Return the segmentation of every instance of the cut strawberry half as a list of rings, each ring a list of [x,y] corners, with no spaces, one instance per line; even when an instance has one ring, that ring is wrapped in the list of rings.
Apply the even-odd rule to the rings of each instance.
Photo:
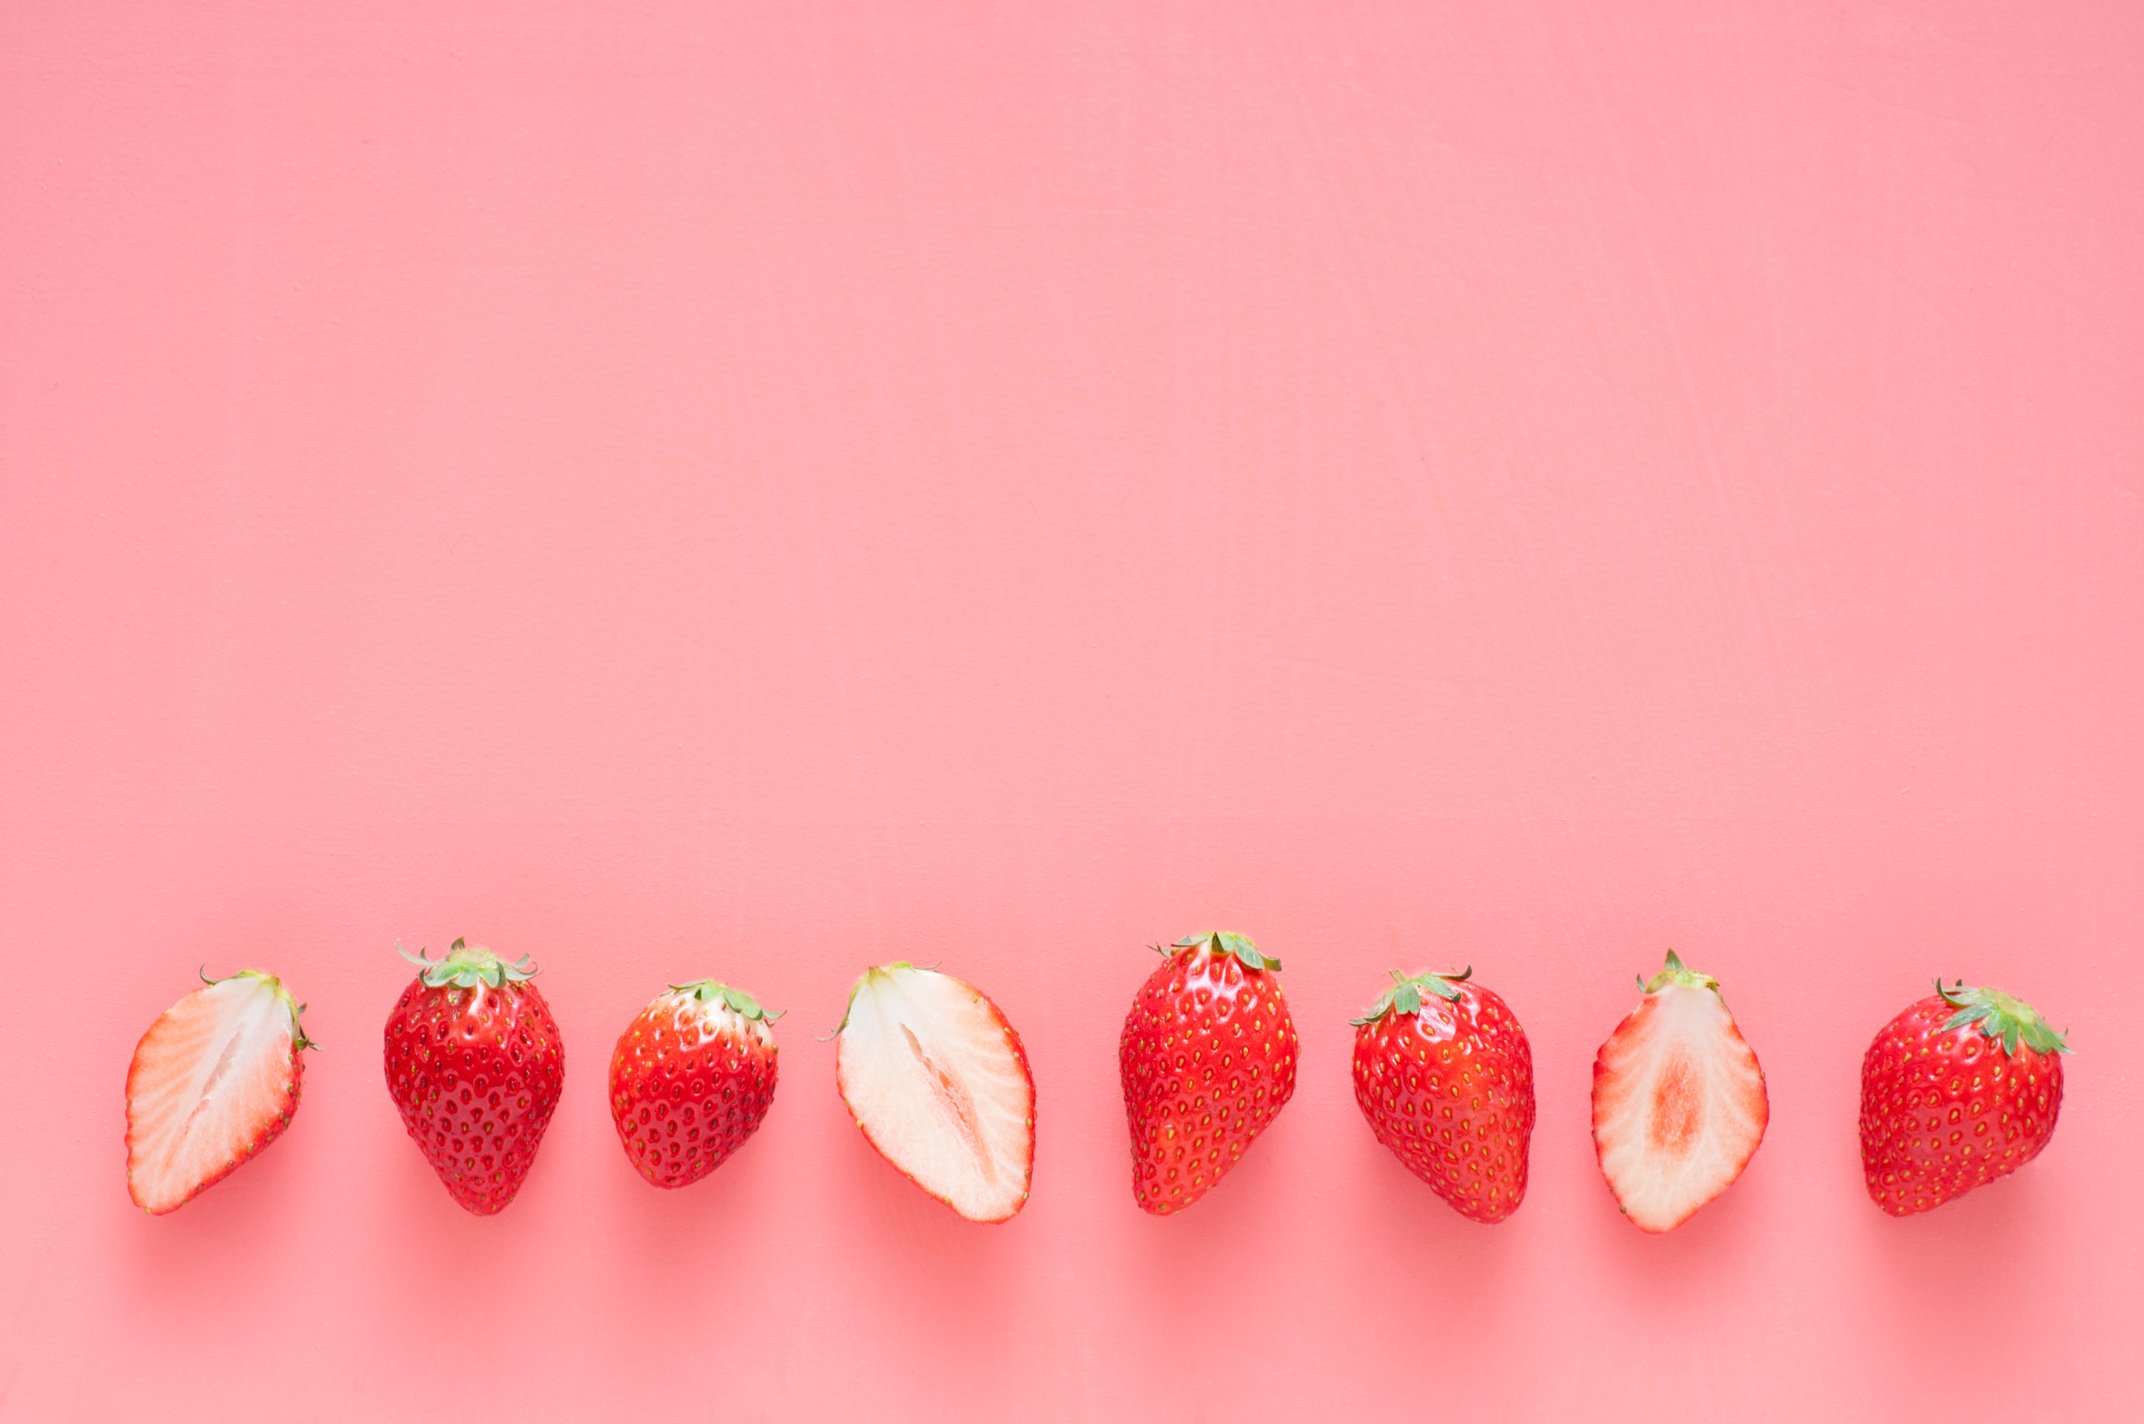
[[[1028,1199],[1033,1165],[1035,1094],[1022,1042],[994,1003],[978,990],[951,975],[900,963],[872,968],[858,980],[836,1039],[837,1086],[866,1140],[895,1168],[964,1217],[978,1222],[1003,1222],[1017,1213]]]
[[[225,1176],[281,1135],[298,1104],[306,1039],[299,1024],[302,1010],[276,977],[256,971],[244,971],[186,995],[153,1023],[135,1049],[127,1083],[128,1187],[134,1203],[153,1215],[170,1212]]]
[[[1593,1130],[1601,1170],[1626,1216],[1646,1232],[1666,1232],[1681,1223],[1735,1182],[1758,1147],[1769,1119],[1764,1077],[1755,1054],[1739,1032],[1713,978],[1687,970],[1671,951],[1661,972],[1642,984],[1646,997],[1601,1047],[1594,1067]]]

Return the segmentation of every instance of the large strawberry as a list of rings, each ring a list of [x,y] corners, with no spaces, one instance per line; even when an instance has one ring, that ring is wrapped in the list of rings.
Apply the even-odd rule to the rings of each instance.
[[[504,1208],[520,1190],[559,1098],[564,1073],[561,1034],[541,992],[529,980],[535,972],[526,956],[513,964],[457,938],[442,962],[403,952],[420,970],[394,1007],[385,1027],[385,1077],[408,1132],[456,1201],[470,1212],[486,1216]]]
[[[1029,1199],[1033,1174],[1036,1122],[1036,1092],[1022,1041],[996,1004],[977,988],[951,975],[901,962],[871,968],[856,982],[836,1035],[836,1088],[864,1136],[882,1158],[923,1190],[969,1220],[994,1224],[1012,1219]]]
[[[2029,1005],[1999,990],[1943,985],[1939,978],[1936,993],[1911,1005],[1881,1029],[1863,1057],[1860,1134],[1867,1192],[1880,1208],[1896,1217],[1926,1211],[2016,1170],[2042,1152],[2053,1136],[2062,1100],[2064,1040]]]
[[[1195,935],[1161,949],[1164,961],[1142,985],[1127,1016],[1120,1041],[1120,1071],[1130,1131],[1135,1199],[1151,1214],[1168,1215],[1194,1203],[1239,1162],[1254,1139],[1272,1122],[1294,1091],[1298,1054],[1298,1039],[1275,972],[1282,966],[1240,934],[1216,931]]]
[[[1526,1190],[1529,1140],[1536,1119],[1531,1052],[1525,1032],[1500,995],[1471,981],[1471,968],[1455,974],[1425,973],[1409,979],[1393,971],[1394,984],[1354,1024],[1353,1078],[1357,1102],[1377,1139],[1460,1214],[1488,1225],[1502,1221],[1518,1208]]]
[[[758,1129],[771,1103],[777,1081],[777,1048],[769,1023],[779,1015],[766,1012],[749,994],[710,979],[673,987],[650,1002],[619,1037],[610,1068],[610,1098],[614,1122],[629,1160],[648,1181],[665,1188],[683,1187],[708,1175]]]
[[[1627,1218],[1645,1232],[1664,1232],[1678,1225],[1736,1181],[1758,1147],[1768,1123],[1769,1108],[1763,1072],[1723,1001],[1716,978],[1687,969],[1671,950],[1661,971],[1641,985],[1645,998],[1602,1045],[1594,1065],[1593,1131],[1600,1168]]]
[[[274,975],[248,969],[191,992],[158,1017],[136,1045],[127,1080],[127,1186],[134,1203],[152,1215],[171,1212],[266,1148],[287,1128],[300,1099],[304,1049],[312,1046],[299,1025],[302,1008]]]

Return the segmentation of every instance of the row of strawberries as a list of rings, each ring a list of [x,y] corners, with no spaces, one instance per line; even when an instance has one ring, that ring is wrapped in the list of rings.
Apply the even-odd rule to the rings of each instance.
[[[971,1221],[1006,1221],[1023,1207],[1032,1181],[1035,1091],[1021,1039],[987,995],[949,974],[900,963],[872,968],[855,985],[835,1040],[838,1091],[872,1147],[919,1186]],[[1167,1215],[1195,1203],[1237,1163],[1294,1092],[1299,1043],[1272,959],[1241,934],[1214,931],[1175,942],[1136,996],[1120,1038],[1120,1070],[1131,1135],[1134,1197],[1147,1212]],[[1863,1059],[1860,1134],[1868,1192],[1895,1216],[1927,1210],[2023,1166],[2050,1141],[2061,1103],[2063,1040],[2027,1004],[1999,991],[1938,984],[1937,993],[1908,1007],[1880,1031]],[[458,940],[439,962],[424,957],[385,1025],[385,1077],[408,1132],[458,1203],[478,1215],[499,1212],[520,1190],[561,1094],[563,1041],[526,958],[514,963]],[[1355,1023],[1353,1077],[1357,1101],[1375,1136],[1463,1216],[1488,1224],[1506,1219],[1523,1201],[1535,1109],[1529,1040],[1504,999],[1463,972],[1400,976]],[[1712,978],[1685,967],[1674,952],[1600,1050],[1594,1067],[1593,1132],[1601,1170],[1623,1213],[1647,1232],[1669,1231],[1734,1183],[1757,1149],[1770,1115],[1764,1075]],[[128,1079],[128,1185],[135,1203],[154,1215],[173,1210],[276,1140],[297,1108],[303,1069],[302,1009],[275,976],[250,969],[192,992],[155,1021],[138,1045]],[[770,1014],[742,990],[707,980],[672,987],[648,1005],[619,1038],[610,1067],[611,1114],[629,1160],[655,1186],[681,1188],[709,1174],[757,1130],[774,1097],[778,1062]]]

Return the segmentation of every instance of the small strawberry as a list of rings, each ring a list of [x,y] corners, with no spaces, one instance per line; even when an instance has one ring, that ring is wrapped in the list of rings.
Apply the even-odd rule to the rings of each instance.
[[[777,1049],[770,1026],[772,1018],[749,994],[711,980],[673,986],[648,1004],[619,1038],[610,1069],[610,1098],[614,1122],[629,1160],[647,1180],[664,1189],[686,1186],[711,1173],[758,1129],[776,1091]]]
[[[1120,1071],[1130,1131],[1135,1199],[1149,1214],[1168,1215],[1194,1203],[1234,1166],[1293,1094],[1300,1046],[1275,971],[1282,967],[1241,934],[1215,931],[1194,935],[1163,950],[1164,960],[1137,992],[1120,1039]]]
[[[972,1222],[1001,1223],[1017,1215],[1029,1199],[1033,1176],[1036,1123],[1036,1090],[1022,1041],[995,1002],[975,987],[946,973],[898,962],[871,968],[854,984],[843,1021],[836,1032],[836,1087],[863,1136],[884,1160],[923,1190]]]
[[[1640,1230],[1658,1233],[1672,1229],[1733,1184],[1758,1148],[1768,1122],[1769,1108],[1763,1072],[1723,1001],[1716,979],[1687,969],[1671,950],[1660,973],[1641,984],[1645,997],[1600,1048],[1594,1068],[1593,1131],[1600,1168],[1623,1212]]]
[[[302,1050],[312,1046],[299,1025],[303,1009],[275,976],[248,969],[191,992],[157,1018],[136,1046],[127,1080],[127,1185],[133,1202],[152,1215],[173,1211],[262,1151],[286,1130],[298,1104],[303,1072]]]
[[[511,964],[458,938],[442,962],[403,952],[420,970],[396,1004],[385,1026],[385,1077],[408,1132],[456,1201],[473,1214],[488,1215],[502,1210],[520,1190],[560,1096],[564,1046],[543,993],[528,981],[535,972],[527,957]]]
[[[1926,1211],[2017,1170],[2044,1150],[2053,1135],[2062,1101],[2064,1040],[2029,1005],[1999,990],[1943,985],[1939,978],[1936,993],[1911,1005],[1880,1030],[1863,1057],[1860,1119],[1861,1146],[1867,1191],[1879,1207],[1897,1217]]]
[[[1532,1062],[1527,1036],[1505,1002],[1494,991],[1470,982],[1469,968],[1456,974],[1425,973],[1410,979],[1392,971],[1393,984],[1355,1024],[1353,1075],[1357,1103],[1378,1140],[1460,1214],[1487,1225],[1500,1222],[1517,1209],[1526,1191],[1529,1141],[1535,1120]]]

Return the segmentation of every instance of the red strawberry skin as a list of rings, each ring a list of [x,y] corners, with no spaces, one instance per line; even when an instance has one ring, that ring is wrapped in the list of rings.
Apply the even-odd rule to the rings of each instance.
[[[2038,1155],[2052,1139],[2062,1100],[2064,1043],[2030,1007],[1999,991],[1955,987],[1946,991],[1938,981],[1938,992],[1909,1006],[1877,1033],[1863,1060],[1860,1132],[1866,1187],[1874,1203],[1894,1217],[1923,1213],[2017,1170]]]
[[[1260,954],[1247,938],[1223,931],[1180,940],[1139,990],[1124,1025],[1120,1045],[1120,1070],[1131,1136],[1134,1196],[1141,1208],[1154,1215],[1170,1215],[1196,1202],[1239,1162],[1254,1139],[1269,1126],[1294,1091],[1299,1050],[1295,1027],[1274,973],[1280,962]]]
[[[1531,1049],[1523,1028],[1500,995],[1460,974],[1401,978],[1357,1024],[1352,1073],[1357,1103],[1377,1139],[1462,1216],[1488,1225],[1503,1221],[1518,1208],[1526,1191],[1529,1141],[1536,1117]]]
[[[628,1159],[645,1179],[663,1189],[687,1186],[707,1176],[758,1130],[771,1104],[777,1082],[777,1051],[765,1011],[748,995],[710,980],[677,987],[653,1000],[620,1035],[612,1060],[609,1081],[613,1119]]]
[[[501,1211],[520,1191],[560,1097],[564,1066],[562,1038],[543,995],[528,978],[527,960],[511,966],[458,940],[445,961],[427,966],[402,994],[385,1026],[386,1081],[406,1128],[456,1202],[476,1215]]]

